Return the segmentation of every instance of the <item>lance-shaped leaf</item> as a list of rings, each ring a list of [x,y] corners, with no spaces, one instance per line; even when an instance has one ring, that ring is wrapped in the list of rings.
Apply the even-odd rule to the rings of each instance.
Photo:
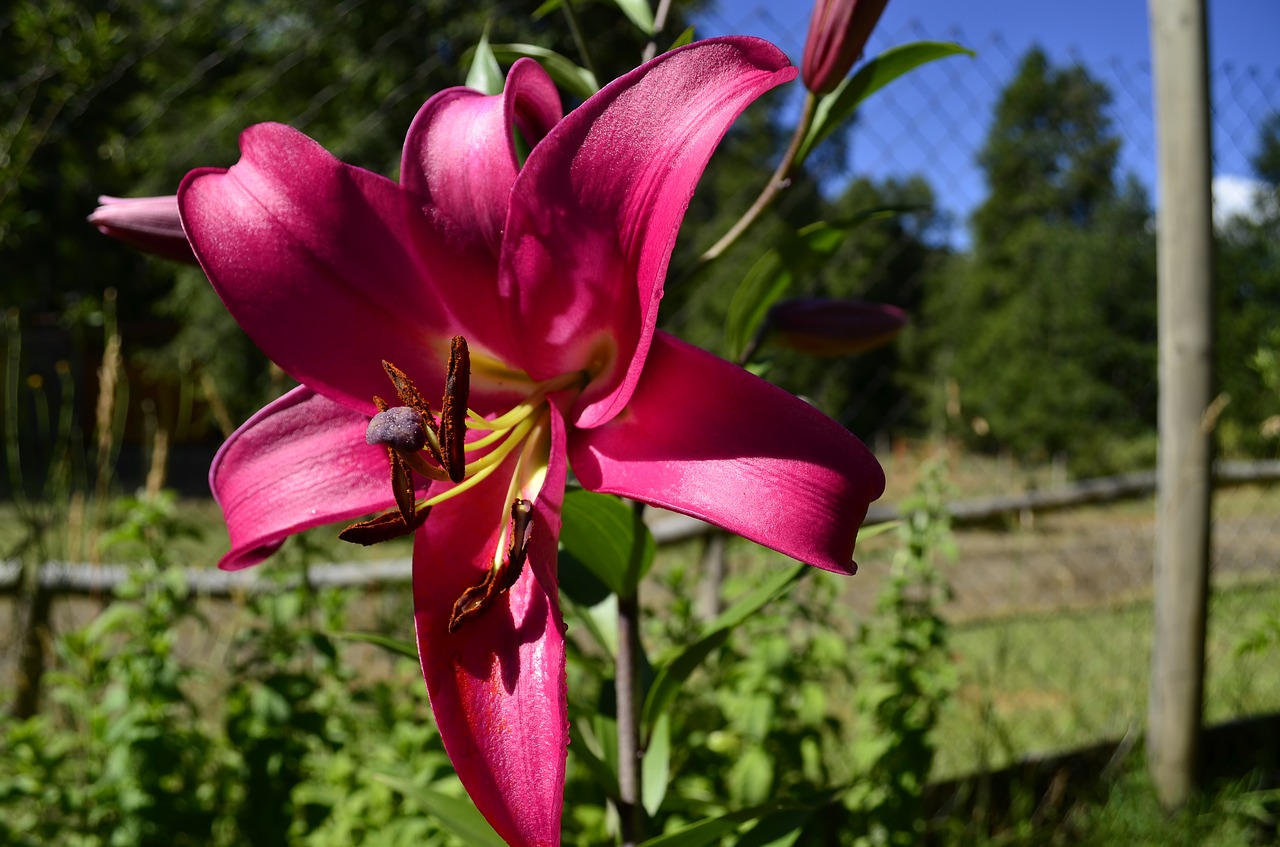
[[[561,541],[562,553],[586,569],[616,594],[629,597],[652,564],[656,550],[654,539],[635,508],[617,498],[579,489],[566,492],[562,515],[563,525]]]
[[[597,92],[600,86],[594,74],[558,52],[536,45],[520,43],[490,44],[493,54],[499,62],[513,62],[522,57],[528,57],[538,61],[560,88],[581,99],[587,99]]]
[[[642,726],[648,728],[650,732],[678,694],[682,685],[699,665],[713,652],[725,643],[735,628],[770,602],[786,593],[808,570],[802,566],[793,566],[774,575],[763,584],[738,600],[705,627],[699,639],[658,662],[658,671],[645,699]]]
[[[729,358],[744,363],[749,357],[749,349],[757,335],[770,308],[787,294],[794,280],[816,273],[837,251],[850,231],[863,223],[921,208],[913,205],[886,205],[863,210],[845,219],[830,222],[820,221],[808,225],[766,252],[755,263],[733,295],[726,320],[725,345]]]
[[[796,166],[802,163],[816,146],[852,115],[860,104],[872,94],[899,77],[920,66],[945,57],[961,54],[975,56],[974,52],[953,43],[941,42],[915,42],[892,48],[862,65],[857,72],[818,100],[812,124],[801,145],[795,160]]]

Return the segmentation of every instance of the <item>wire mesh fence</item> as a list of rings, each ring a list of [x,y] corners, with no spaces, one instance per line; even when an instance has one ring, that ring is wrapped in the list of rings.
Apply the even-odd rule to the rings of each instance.
[[[945,729],[954,729],[938,766],[944,773],[1135,731],[1144,720],[1145,676],[1151,647],[1149,595],[1154,511],[1149,499],[1046,514],[1029,509],[958,531],[958,554],[946,569],[955,594],[946,611],[956,626],[955,652],[962,682]],[[163,151],[161,167],[138,184],[142,192],[167,193],[162,181],[195,166],[231,164],[235,129],[257,120],[277,119],[303,129],[322,126],[324,143],[337,155],[390,174],[397,167],[371,139],[400,136],[443,70],[460,58],[430,43],[390,81],[371,66],[423,34],[412,26],[426,5],[416,4],[365,48],[370,64],[320,76],[308,100],[281,104],[272,97],[271,81],[302,73],[324,57],[325,41],[342,38],[346,18],[366,12],[363,0],[348,0],[304,33],[282,19],[272,32],[231,26],[218,51],[195,57],[178,73],[146,94],[150,104],[122,132],[102,143],[104,157],[128,156],[128,143],[160,122],[184,121],[184,99],[207,79],[234,74],[261,51],[274,63],[191,127],[186,143]],[[915,22],[898,31],[877,31],[868,52],[916,39],[953,39],[975,50],[977,56],[930,65],[866,104],[838,156],[822,160],[821,192],[834,197],[860,176],[879,181],[922,177],[936,202],[936,214],[911,235],[939,250],[961,254],[972,245],[968,219],[989,191],[976,162],[991,127],[995,105],[1024,56],[997,34],[974,38]],[[1237,647],[1280,603],[1280,485],[1264,482],[1223,491],[1215,505],[1213,579],[1218,591],[1212,611],[1207,710],[1210,720],[1280,706],[1280,676],[1274,650],[1241,654]],[[873,434],[890,477],[890,502],[905,496],[927,449],[900,435],[921,433],[920,395],[902,390],[901,358],[856,373],[860,383],[846,386],[833,413],[844,421],[858,417],[873,396],[889,398]],[[1280,110],[1280,68],[1251,68],[1222,63],[1213,72],[1214,137],[1223,176],[1241,176],[1268,119]],[[1111,94],[1105,115],[1120,138],[1119,168],[1151,188],[1155,153],[1150,67],[1117,61],[1086,68]],[[1022,463],[999,450],[973,455],[953,446],[949,465],[957,499],[1061,488],[1072,476],[1054,456],[1039,464]],[[40,163],[52,127],[21,105],[48,76],[37,64],[0,85],[0,93],[18,105],[6,117],[4,191],[12,196],[23,169]],[[92,113],[95,99],[130,77],[134,65],[164,55],[185,24],[178,20],[118,58],[107,72],[67,93],[58,107],[63,120]],[[744,22],[712,9],[698,18],[699,36],[763,30],[796,59],[805,35],[762,8]],[[664,316],[665,327],[715,348],[714,329],[698,319],[706,301],[689,297]],[[928,269],[916,276],[888,275],[904,302],[918,302]],[[849,588],[853,608],[867,612],[876,579],[859,577]],[[890,243],[871,269],[885,274],[903,246]],[[762,186],[743,182],[739,195],[722,199],[745,208]],[[863,562],[865,574],[886,563],[874,550]],[[297,42],[292,51],[267,50],[278,41]],[[832,370],[823,380],[853,379],[849,372]],[[711,240],[693,219],[694,239]]]

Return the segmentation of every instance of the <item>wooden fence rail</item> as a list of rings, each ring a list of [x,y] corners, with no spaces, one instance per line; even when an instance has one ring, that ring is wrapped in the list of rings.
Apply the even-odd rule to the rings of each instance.
[[[1155,488],[1155,471],[1146,471],[1079,481],[1056,489],[957,501],[948,505],[955,526],[988,524],[1024,514],[1077,508],[1151,496]],[[130,568],[126,565],[47,562],[39,572],[39,589],[50,594],[99,596],[113,593],[126,581]],[[308,583],[315,588],[367,587],[408,582],[412,576],[409,558],[369,562],[316,565],[307,570]],[[195,568],[186,570],[187,583],[195,593],[213,597],[235,597],[246,593],[280,591],[296,587],[298,582],[261,576],[258,569],[230,572]],[[646,518],[658,544],[667,544],[715,533],[717,528],[695,519],[664,511],[651,510]],[[1215,467],[1215,483],[1219,487],[1280,482],[1280,461],[1220,462]],[[15,562],[0,563],[0,594],[14,594],[21,588],[21,566]],[[891,504],[873,504],[866,521],[869,526],[897,519],[899,510]]]

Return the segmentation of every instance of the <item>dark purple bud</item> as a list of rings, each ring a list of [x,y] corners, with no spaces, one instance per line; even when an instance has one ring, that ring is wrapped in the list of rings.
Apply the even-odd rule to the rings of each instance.
[[[413,453],[422,449],[426,442],[426,436],[421,413],[417,410],[407,406],[392,407],[377,414],[371,420],[366,433],[366,442],[371,445],[384,445],[390,447],[400,453]]]
[[[854,63],[861,55],[870,35],[889,0],[815,0],[802,63],[802,78],[806,87],[817,95],[826,94],[834,89],[842,82]]]
[[[908,321],[906,313],[894,306],[844,299],[807,298],[781,301],[772,308],[765,322],[770,331],[769,340],[776,345],[814,356],[841,356],[864,352],[889,343],[902,329]]]

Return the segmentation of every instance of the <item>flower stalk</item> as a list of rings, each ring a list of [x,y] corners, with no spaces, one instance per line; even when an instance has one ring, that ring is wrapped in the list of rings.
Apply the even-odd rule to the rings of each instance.
[[[752,205],[725,235],[699,257],[697,265],[702,267],[717,259],[756,223],[762,213],[780,196],[781,192],[790,186],[792,174],[798,153],[814,119],[817,98],[811,92],[806,97],[793,137],[776,170]]]
[[[616,682],[618,748],[619,816],[622,847],[633,847],[645,839],[646,819],[642,790],[643,754],[640,729],[640,611],[637,586],[628,594],[618,596],[618,628]],[[637,533],[634,544],[641,544],[641,536]],[[638,511],[643,504],[635,503]]]

